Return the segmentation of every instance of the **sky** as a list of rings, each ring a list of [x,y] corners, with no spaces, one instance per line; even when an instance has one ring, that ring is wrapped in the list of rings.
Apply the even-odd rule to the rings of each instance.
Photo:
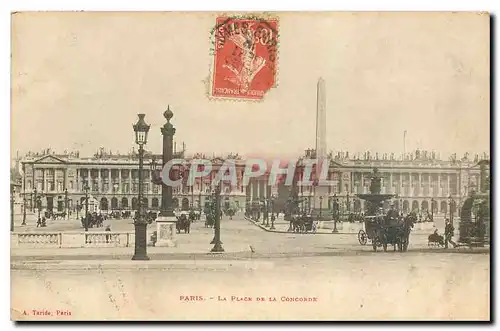
[[[100,147],[114,151],[126,152],[135,147],[132,124],[136,122],[138,113],[144,113],[151,127],[147,149],[160,153],[162,141],[160,129],[165,122],[162,114],[169,105],[174,114],[172,121],[177,130],[176,144],[186,143],[188,153],[219,153],[235,152],[245,155],[298,155],[315,144],[316,86],[320,76],[326,81],[326,142],[328,150],[362,153],[366,151],[400,154],[403,150],[403,134],[406,129],[406,151],[418,149],[434,150],[444,155],[487,152],[490,148],[489,39],[489,16],[471,13],[278,13],[279,31],[277,86],[269,91],[261,102],[208,99],[206,94],[212,60],[210,33],[218,13],[82,13],[18,13],[12,16],[12,61],[11,154],[38,151],[50,147],[58,152],[80,150],[82,154],[91,155]]]

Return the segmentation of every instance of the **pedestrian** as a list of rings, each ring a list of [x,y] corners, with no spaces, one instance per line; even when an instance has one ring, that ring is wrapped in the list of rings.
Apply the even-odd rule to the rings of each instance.
[[[451,240],[454,235],[454,229],[453,225],[448,218],[447,220],[446,218],[445,233],[445,248],[448,248],[448,243],[451,243],[454,248],[457,247],[457,244]]]
[[[39,216],[38,218],[36,227],[39,228],[37,227],[41,226],[42,222],[41,221],[41,217]]]
[[[111,236],[108,234],[106,234],[106,243],[109,243],[110,239]],[[107,232],[111,232],[110,225],[107,225],[106,229],[104,230]]]

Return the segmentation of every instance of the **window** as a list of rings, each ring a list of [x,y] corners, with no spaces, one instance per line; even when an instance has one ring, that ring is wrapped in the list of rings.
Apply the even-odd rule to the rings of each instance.
[[[31,180],[28,180],[26,183],[26,187],[27,189],[31,189],[32,185]]]
[[[73,188],[73,181],[69,181],[69,189],[72,190],[73,190],[74,186]]]

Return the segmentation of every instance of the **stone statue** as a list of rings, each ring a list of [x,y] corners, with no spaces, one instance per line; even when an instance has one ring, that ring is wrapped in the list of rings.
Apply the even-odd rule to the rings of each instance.
[[[378,171],[378,168],[375,168],[374,167],[372,177],[371,175],[370,192],[372,194],[380,194],[381,192],[381,177]]]

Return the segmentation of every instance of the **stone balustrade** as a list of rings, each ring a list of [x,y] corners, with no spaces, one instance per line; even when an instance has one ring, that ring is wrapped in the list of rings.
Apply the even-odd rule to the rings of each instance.
[[[60,247],[62,240],[62,233],[58,232],[39,232],[35,233],[20,233],[16,234],[17,238],[17,244],[20,246],[35,246],[56,247]]]
[[[56,248],[54,247],[67,248],[98,247],[132,247],[135,243],[135,232],[92,231],[93,232],[15,232],[11,233],[11,248]],[[149,232],[147,235],[147,242],[151,241]]]

